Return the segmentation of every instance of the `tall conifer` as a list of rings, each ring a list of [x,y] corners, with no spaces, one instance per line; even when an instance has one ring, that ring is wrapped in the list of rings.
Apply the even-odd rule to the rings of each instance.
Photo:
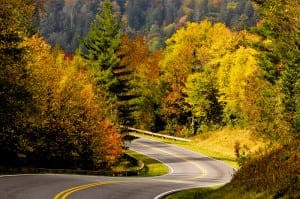
[[[125,124],[130,111],[126,105],[128,100],[127,93],[129,88],[128,81],[130,77],[129,72],[124,66],[120,64],[120,57],[123,56],[118,53],[121,45],[121,24],[119,18],[113,12],[112,3],[107,0],[103,2],[103,4],[93,23],[92,24],[87,37],[82,42],[82,51],[83,57],[89,61],[91,70],[94,72],[98,87],[103,91],[109,105],[108,112],[109,116],[116,122]]]

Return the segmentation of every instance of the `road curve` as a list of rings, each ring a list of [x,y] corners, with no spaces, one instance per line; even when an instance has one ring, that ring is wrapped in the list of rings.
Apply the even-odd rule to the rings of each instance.
[[[48,174],[44,175],[40,174],[24,175],[0,176],[0,199],[67,199],[120,199],[124,198],[131,199],[147,199],[160,198],[173,191],[195,187],[206,187],[226,183],[230,181],[233,173],[233,168],[221,162],[191,151],[187,150],[171,145],[158,142],[143,138],[139,138],[128,144],[131,149],[139,152],[161,161],[169,167],[170,172],[166,175],[155,177],[115,177],[93,176],[53,174]]]

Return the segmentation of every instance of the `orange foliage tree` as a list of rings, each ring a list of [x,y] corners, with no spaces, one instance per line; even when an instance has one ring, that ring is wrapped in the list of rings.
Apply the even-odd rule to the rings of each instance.
[[[120,63],[127,66],[132,71],[132,75],[131,79],[130,84],[132,88],[132,94],[136,97],[132,99],[131,103],[134,107],[133,116],[136,122],[136,125],[141,128],[155,130],[155,126],[156,127],[160,126],[157,123],[159,115],[158,111],[157,111],[160,106],[161,91],[159,87],[159,74],[160,76],[159,62],[161,58],[161,51],[151,52],[149,49],[144,39],[140,37],[133,39],[131,39],[125,36],[122,40],[121,48],[119,52],[122,58]]]
[[[107,167],[113,163],[122,153],[122,145],[120,136],[117,130],[109,120],[105,120],[103,111],[105,106],[102,98],[95,94],[95,84],[90,78],[86,64],[82,58],[76,55],[71,59],[64,59],[65,55],[58,48],[51,53],[50,46],[38,36],[34,36],[23,43],[30,51],[30,61],[27,66],[30,76],[28,82],[28,86],[32,92],[34,102],[37,106],[36,115],[32,117],[32,123],[37,127],[29,137],[29,143],[32,149],[28,156],[32,158],[39,166],[83,168],[90,169]]]

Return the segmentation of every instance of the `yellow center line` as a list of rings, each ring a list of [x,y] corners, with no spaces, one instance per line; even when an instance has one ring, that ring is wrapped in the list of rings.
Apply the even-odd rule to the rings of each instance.
[[[70,188],[60,192],[59,193],[55,195],[54,199],[60,199],[65,198],[69,195],[71,195],[68,193],[72,193],[78,190],[83,190],[93,186],[98,186],[102,184],[98,182],[99,183],[94,183],[86,184]]]
[[[154,148],[150,146],[145,144],[138,143],[136,144],[140,145],[156,150],[170,155],[178,158],[186,162],[189,162],[190,163],[199,169],[200,169],[201,173],[201,175],[191,178],[185,178],[181,180],[190,180],[198,178],[203,177],[206,175],[206,170],[198,164],[193,161],[188,159],[188,158],[175,154],[171,152],[169,152],[165,150],[157,148]]]
[[[59,193],[55,195],[54,199],[58,199],[62,197],[64,194],[70,192],[68,191],[72,191],[78,189],[87,187],[92,186],[96,184],[99,184],[97,183],[89,183],[91,184],[87,184],[74,187],[70,188],[60,192]]]
[[[64,190],[58,193],[54,196],[54,199],[65,199],[69,196],[75,192],[81,191],[87,189],[98,186],[110,184],[113,184],[125,182],[126,181],[113,181],[111,182],[105,181],[103,182],[98,182],[86,184],[69,188],[69,189]]]
[[[54,196],[54,199],[65,199],[75,192],[76,192],[88,189],[93,187],[111,184],[124,183],[141,182],[146,181],[151,182],[149,181],[144,179],[142,180],[137,180],[139,181],[134,180],[130,181],[111,181],[97,182],[81,185],[69,188],[58,193]],[[190,163],[201,170],[201,175],[199,176],[194,177],[190,178],[183,178],[179,180],[158,179],[152,179],[151,181],[171,182],[178,183],[180,182],[180,180],[190,180],[202,177],[206,175],[205,173],[206,173],[205,169],[193,161],[190,160],[185,157],[169,152],[165,150],[151,147],[151,146],[139,143],[137,143],[137,144],[156,150],[170,155],[173,156]]]

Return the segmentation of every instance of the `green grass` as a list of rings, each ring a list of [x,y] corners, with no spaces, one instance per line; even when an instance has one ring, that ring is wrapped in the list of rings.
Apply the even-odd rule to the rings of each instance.
[[[169,171],[168,167],[164,164],[157,160],[156,160],[144,155],[131,150],[126,151],[126,153],[132,157],[133,157],[139,161],[143,162],[145,167],[139,175],[140,176],[145,177],[158,176],[167,174]]]
[[[116,164],[111,167],[113,168],[111,168],[113,172],[119,173],[127,171],[136,171],[140,170],[141,164],[140,162],[136,161],[136,159],[129,159],[128,156],[124,156],[118,160],[118,162],[114,163]],[[126,153],[125,155],[127,155]]]
[[[125,153],[127,156],[122,157],[116,164],[112,166],[111,170],[103,171],[82,170],[62,169],[54,169],[32,168],[12,168],[0,167],[0,174],[3,175],[7,174],[32,173],[65,173],[69,174],[92,175],[96,175],[119,176],[138,176],[145,177],[158,176],[168,174],[169,170],[167,166],[159,161],[151,158],[147,156],[136,152],[131,150],[126,150]]]

